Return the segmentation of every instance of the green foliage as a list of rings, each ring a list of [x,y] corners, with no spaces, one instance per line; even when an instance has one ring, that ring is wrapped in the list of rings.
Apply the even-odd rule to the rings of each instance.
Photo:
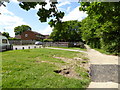
[[[67,41],[71,42],[78,41],[82,41],[81,36],[81,30],[79,29],[80,25],[80,22],[79,22],[75,20],[76,21],[69,21],[58,23],[56,25],[53,30],[53,31],[50,36],[54,41]]]
[[[82,2],[81,5],[80,10],[85,11],[87,12],[88,16],[87,18],[82,21],[82,25],[81,29],[83,30],[82,35],[84,40],[86,40],[89,45],[93,48],[99,48],[97,47],[101,48],[107,52],[113,53],[114,54],[118,54],[120,53],[120,49],[118,48],[120,45],[119,41],[120,39],[120,29],[119,31],[120,25],[119,27],[120,19],[120,15],[119,17],[120,11],[120,2],[91,2],[93,3],[86,2]],[[96,42],[98,42],[98,47],[94,46],[96,45]]]
[[[88,17],[83,20],[82,21],[80,29],[82,30],[82,39],[85,40],[88,45],[89,45],[93,48],[100,48],[101,44],[100,46],[100,36],[99,36],[97,31],[100,31],[98,29],[100,28],[100,24],[98,24],[98,23],[95,19],[91,19]]]
[[[14,38],[7,38],[10,40],[20,40],[22,39]]]
[[[81,5],[80,10],[85,11],[87,11],[87,15],[88,13],[89,17],[94,18],[92,17],[96,18],[99,23],[105,23],[106,21],[119,22],[120,22],[120,16],[119,18],[120,10],[120,2],[91,2],[93,3],[87,2],[81,2]]]
[[[52,39],[44,39],[43,42],[52,42],[54,40]]]
[[[8,38],[10,37],[8,32],[3,32],[2,35]]]
[[[31,27],[27,25],[20,25],[22,26],[18,26],[14,28],[15,35],[21,35],[22,33],[22,32],[26,31],[31,30]]]

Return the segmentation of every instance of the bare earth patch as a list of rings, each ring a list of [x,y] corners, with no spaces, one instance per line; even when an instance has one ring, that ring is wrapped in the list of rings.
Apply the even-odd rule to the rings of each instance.
[[[75,68],[78,67],[82,67],[86,69],[86,71],[87,69],[89,73],[89,68],[88,59],[86,60],[87,62],[82,63],[84,60],[83,59],[79,57],[79,54],[78,55],[78,57],[75,57],[72,59],[61,57],[54,56],[53,58],[61,59],[62,60],[68,64],[60,66],[61,69],[53,71],[59,74],[63,75],[67,77],[79,79],[81,79],[80,75],[77,73],[76,74]],[[80,56],[81,56],[82,55],[80,55]]]
[[[53,58],[59,59],[65,62],[65,64],[53,62],[48,61],[44,61],[39,58],[41,57],[36,57],[35,59],[37,60],[34,62],[39,63],[47,63],[56,65],[59,69],[57,70],[52,71],[56,73],[57,73],[66,77],[78,79],[82,79],[80,76],[75,70],[76,67],[80,67],[85,68],[89,73],[89,68],[88,59],[83,59],[79,57],[86,57],[80,54],[78,54],[78,57],[74,57],[73,59],[63,57],[59,57],[54,55]]]

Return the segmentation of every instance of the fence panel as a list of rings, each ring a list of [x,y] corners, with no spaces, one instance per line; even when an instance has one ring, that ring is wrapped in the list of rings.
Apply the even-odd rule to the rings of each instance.
[[[37,40],[9,40],[10,44],[17,45],[30,45],[28,44],[32,45],[36,43],[34,42]]]

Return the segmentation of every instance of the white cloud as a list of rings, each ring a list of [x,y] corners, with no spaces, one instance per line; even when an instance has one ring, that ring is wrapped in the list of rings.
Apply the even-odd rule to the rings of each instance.
[[[49,9],[50,7],[50,6],[49,2],[50,4],[49,0],[46,0],[47,4],[45,6],[46,9]],[[40,10],[38,9],[43,7],[42,6],[38,4],[37,4],[35,8],[36,10]]]
[[[78,2],[80,0],[69,0],[70,3],[71,2]],[[64,2],[69,1],[67,0],[56,0],[59,2]]]
[[[53,28],[52,28],[48,25],[42,32],[41,30],[41,34],[45,35],[49,34],[50,36],[50,32],[51,33]]]
[[[68,1],[64,1],[66,2],[62,2],[58,4],[56,4],[56,5],[59,11],[60,10],[66,10],[64,8],[60,8],[60,7],[68,4],[72,4]],[[45,5],[45,8],[48,9],[50,8],[50,4],[49,0],[45,1],[47,2],[47,5]],[[35,8],[37,10],[39,10],[39,8],[42,8],[41,5],[37,4]]]
[[[1,13],[0,18],[0,27],[1,25],[0,30],[1,32],[5,32],[3,31],[9,32],[10,36],[14,36],[14,27],[25,24],[25,25],[29,25],[25,22],[23,22],[25,21],[21,18],[13,14],[12,12],[8,11],[6,7],[2,6],[0,8]]]
[[[19,4],[17,3],[20,3],[16,0],[11,0],[11,2]]]
[[[36,10],[40,10],[38,9],[43,7],[42,6],[38,4],[37,4],[35,8]]]
[[[67,16],[64,16],[63,20],[62,18],[63,21],[76,20],[80,21],[86,17],[87,17],[87,14],[85,12],[81,11],[79,11],[79,6],[77,7],[66,15]]]
[[[67,13],[70,12],[70,8],[72,7],[67,7],[66,13],[67,11]]]
[[[61,3],[56,6],[59,7],[69,4],[72,4],[68,1],[64,1],[66,2],[61,2]]]

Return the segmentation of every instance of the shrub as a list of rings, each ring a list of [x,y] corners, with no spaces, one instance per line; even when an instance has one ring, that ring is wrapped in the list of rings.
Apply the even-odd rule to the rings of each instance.
[[[52,42],[54,40],[52,39],[44,39],[43,42]]]

